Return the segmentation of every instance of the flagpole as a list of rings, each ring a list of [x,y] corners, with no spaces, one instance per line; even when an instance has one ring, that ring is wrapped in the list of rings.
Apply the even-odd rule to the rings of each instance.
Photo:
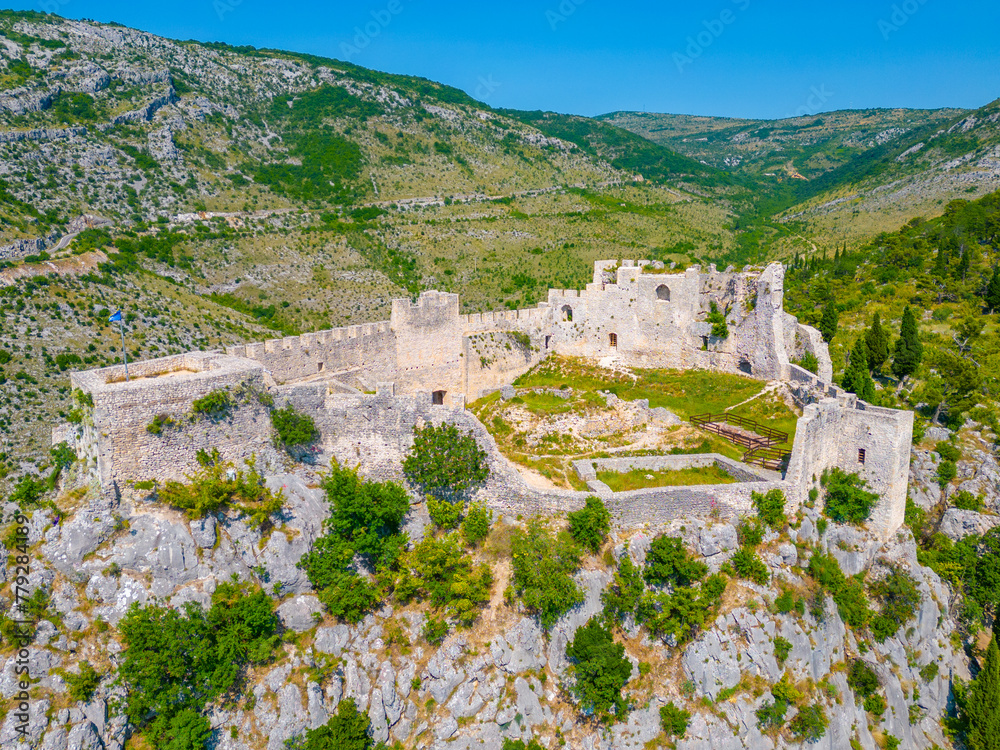
[[[124,327],[124,323],[123,319],[119,319],[122,341],[122,348],[124,367],[125,369],[126,381],[129,382],[127,355],[125,347]]]

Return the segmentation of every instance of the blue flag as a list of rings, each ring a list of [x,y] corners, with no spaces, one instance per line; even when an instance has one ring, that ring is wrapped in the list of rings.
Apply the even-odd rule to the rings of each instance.
[[[120,309],[109,317],[109,322],[122,322],[122,313]]]

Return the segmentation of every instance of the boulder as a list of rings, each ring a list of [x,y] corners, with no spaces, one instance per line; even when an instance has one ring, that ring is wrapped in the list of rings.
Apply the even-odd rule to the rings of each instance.
[[[321,616],[323,608],[317,597],[310,595],[299,595],[281,604],[277,609],[277,613],[280,620],[285,627],[296,632],[304,632],[316,626],[317,622],[317,616]]]

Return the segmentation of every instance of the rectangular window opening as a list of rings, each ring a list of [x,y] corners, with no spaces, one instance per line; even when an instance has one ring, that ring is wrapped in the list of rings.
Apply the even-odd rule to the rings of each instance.
[[[858,464],[864,465],[866,461],[866,449],[860,448],[858,451]]]
[[[617,333],[609,333],[609,342],[610,346],[616,348],[617,346]]]

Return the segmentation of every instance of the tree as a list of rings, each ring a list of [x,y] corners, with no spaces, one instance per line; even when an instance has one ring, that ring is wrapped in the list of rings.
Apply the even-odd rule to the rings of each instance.
[[[872,324],[865,334],[868,367],[873,372],[879,372],[889,356],[889,341],[887,333],[881,324],[879,313],[875,311]]]
[[[901,324],[900,336],[895,345],[892,367],[893,374],[898,378],[902,379],[916,372],[922,360],[923,350],[919,337],[916,319],[908,305],[904,311]]]
[[[781,531],[787,522],[787,518],[784,512],[785,502],[784,493],[779,489],[773,489],[765,493],[752,492],[751,499],[760,519],[774,530]]]
[[[291,404],[287,404],[284,408],[276,409],[271,413],[272,424],[276,431],[278,441],[287,449],[292,449],[312,443],[319,437],[319,431],[316,427],[314,420],[308,415],[297,411]]]
[[[860,524],[867,520],[879,499],[879,495],[865,490],[866,482],[855,473],[849,474],[836,467],[821,479],[826,488],[825,514],[838,523],[851,523]]]
[[[337,711],[324,725],[307,731],[305,736],[290,746],[296,750],[371,750],[375,743],[369,734],[370,722],[367,716],[358,711],[354,698],[345,698],[338,704]]]
[[[692,559],[680,538],[661,535],[653,540],[647,555],[644,576],[647,582],[652,585],[661,585],[669,583],[675,586],[686,587],[703,578],[707,573],[708,567],[702,562]]]
[[[871,401],[875,395],[874,383],[871,377],[867,360],[867,345],[864,337],[859,337],[851,351],[850,358],[842,380],[842,386],[845,390],[856,394],[861,399],[865,401]]]
[[[539,520],[531,519],[524,531],[515,530],[511,547],[513,563],[512,587],[529,611],[537,615],[540,623],[545,630],[549,630],[566,611],[583,602],[584,596],[572,577],[580,565],[579,552],[571,537],[565,532],[555,535]]]
[[[711,335],[714,337],[724,339],[728,337],[729,333],[725,313],[719,310],[716,301],[710,301],[710,311],[707,317],[707,322],[712,324]]]
[[[597,554],[607,537],[610,527],[610,513],[602,501],[593,495],[586,499],[585,507],[568,514],[569,532],[575,541],[593,554]]]
[[[620,717],[628,707],[620,691],[631,677],[632,664],[624,655],[624,646],[613,641],[610,631],[603,626],[598,617],[593,617],[587,624],[576,631],[573,641],[567,646],[566,655],[572,662],[572,672],[575,678],[574,692],[584,710],[592,711],[597,718],[607,719],[612,711]]]
[[[404,460],[403,469],[408,480],[425,491],[438,496],[461,495],[484,483],[489,475],[487,455],[479,446],[471,432],[462,434],[454,424],[446,423],[439,426],[428,424],[421,428],[414,428],[414,445]]]
[[[991,313],[1000,310],[1000,264],[994,270],[991,279],[988,283],[986,288],[984,297],[986,309]]]
[[[839,315],[834,301],[831,298],[827,303],[823,311],[822,317],[819,324],[819,329],[824,341],[828,342],[832,341],[838,330]]]
[[[605,617],[611,622],[621,624],[627,615],[634,614],[644,591],[644,584],[641,571],[633,563],[630,555],[626,553],[622,556],[617,570],[610,585],[601,595]]]
[[[967,727],[966,742],[969,750],[1000,750],[1000,654],[995,634],[990,643],[979,673],[968,689],[963,712]]]

